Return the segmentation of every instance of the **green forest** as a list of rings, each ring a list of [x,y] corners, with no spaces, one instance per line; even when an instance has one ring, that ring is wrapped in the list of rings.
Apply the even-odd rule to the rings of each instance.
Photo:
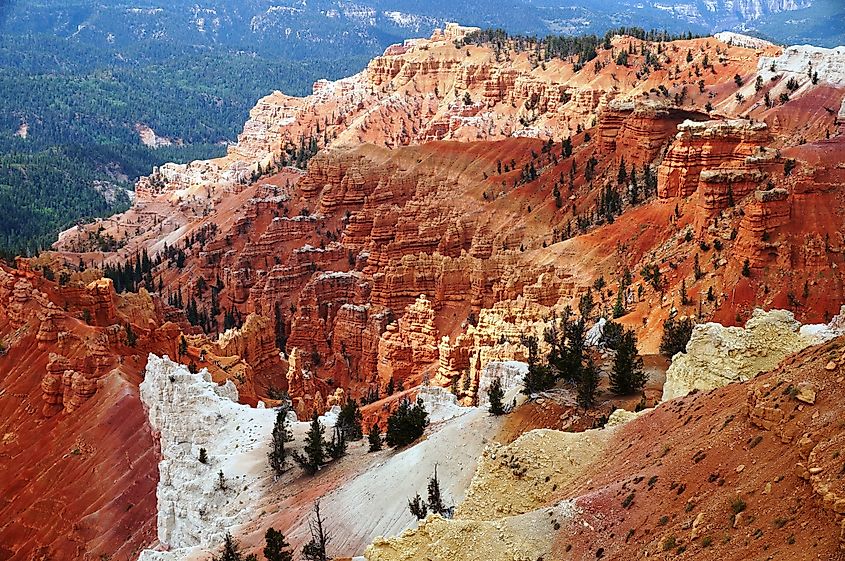
[[[292,60],[217,47],[156,42],[144,42],[107,49],[95,48],[85,41],[73,41],[50,32],[5,33],[0,39],[0,213],[0,258],[34,254],[51,246],[58,232],[78,222],[120,211],[129,205],[128,192],[138,178],[165,162],[185,162],[225,155],[226,144],[235,140],[256,100],[276,89],[293,94],[308,93],[315,79],[326,76],[335,77],[357,71],[369,55],[333,60]],[[140,123],[153,129],[158,136],[179,140],[175,144],[155,149],[142,145],[135,127]]]

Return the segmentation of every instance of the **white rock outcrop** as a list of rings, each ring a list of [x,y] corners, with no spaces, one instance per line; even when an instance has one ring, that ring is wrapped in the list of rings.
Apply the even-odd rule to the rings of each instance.
[[[685,353],[677,353],[667,371],[663,394],[664,401],[685,395],[694,390],[708,391],[735,382],[746,381],[760,373],[775,368],[782,359],[811,345],[822,343],[844,333],[839,315],[828,325],[801,325],[790,311],[774,310],[767,312],[757,309],[744,327],[725,327],[717,323],[698,324],[694,329]]]
[[[151,427],[159,436],[162,459],[159,464],[158,503],[158,539],[169,551],[143,551],[140,557],[141,561],[185,559],[195,552],[217,549],[227,531],[249,519],[272,477],[267,461],[268,444],[275,417],[274,410],[253,408],[237,403],[238,393],[231,381],[222,386],[215,384],[206,370],[193,374],[167,357],[161,358],[151,354],[140,389],[142,402],[147,410]],[[200,448],[206,448],[208,460],[204,465],[198,461]],[[225,478],[224,488],[220,489],[218,473],[222,471]]]
[[[494,361],[486,364],[479,378],[478,397],[478,407],[488,408],[489,404],[489,389],[494,379],[499,378],[504,394],[503,403],[507,405],[520,396],[524,383],[524,378],[528,371],[528,366],[525,362],[511,361]]]
[[[423,406],[428,413],[430,422],[438,422],[448,420],[463,414],[467,412],[467,408],[462,407],[458,402],[456,397],[449,389],[437,386],[421,386],[417,392],[417,398],[422,401]]]
[[[724,32],[716,33],[715,38],[724,43],[730,45],[741,47],[757,49],[762,49],[775,46],[773,43],[762,39],[734,32],[726,31]]]
[[[795,78],[801,87],[811,84],[811,74],[818,72],[819,82],[837,85],[845,85],[845,47],[839,47],[830,49],[805,45],[787,47],[779,57],[760,57],[758,64],[758,71],[766,83],[773,77],[780,76],[784,84],[790,78]]]
[[[596,347],[601,345],[604,334],[604,329],[607,323],[606,319],[602,317],[587,331],[585,338],[586,345]]]

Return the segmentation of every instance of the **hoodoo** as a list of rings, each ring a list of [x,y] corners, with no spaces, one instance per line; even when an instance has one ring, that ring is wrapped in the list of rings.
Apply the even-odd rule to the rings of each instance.
[[[264,90],[234,142],[215,148],[210,159],[156,164],[135,186],[133,201],[114,216],[69,222],[49,251],[0,263],[0,521],[0,559],[228,560],[361,558],[371,561],[410,559],[482,560],[700,558],[834,559],[845,549],[841,414],[845,344],[845,196],[845,48],[789,47],[729,31],[713,36],[621,29],[602,35],[528,36],[449,23],[425,37],[389,46],[348,78],[316,81],[304,97]],[[443,19],[370,8],[368,3],[327,7],[319,18],[347,22],[343,38],[389,21],[379,40],[411,25],[428,30]],[[245,11],[193,7],[195,31],[223,39]],[[761,22],[762,13],[820,9],[810,2],[738,3],[725,21]],[[134,119],[131,130],[164,153],[194,139]],[[273,8],[248,20],[257,50],[274,18],[297,20],[310,6]],[[137,20],[168,17],[166,8],[131,9]],[[136,24],[133,34],[169,36],[169,28]],[[6,175],[27,167],[0,159],[0,196]],[[698,7],[673,5],[665,9],[699,21]],[[38,120],[29,118],[25,143],[42,134]],[[549,8],[556,30],[577,25]],[[284,33],[292,41],[317,33],[293,27]],[[80,15],[78,35],[100,27]],[[117,31],[103,41],[125,44]]]

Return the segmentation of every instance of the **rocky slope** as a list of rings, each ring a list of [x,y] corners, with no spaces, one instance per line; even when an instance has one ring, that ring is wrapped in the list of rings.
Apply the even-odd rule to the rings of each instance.
[[[431,515],[418,529],[394,538],[376,541],[367,551],[368,560],[414,559],[531,559],[644,558],[747,559],[761,553],[791,559],[837,559],[842,542],[843,480],[835,449],[842,436],[837,414],[841,397],[843,338],[795,355],[778,368],[751,381],[669,402],[624,424],[580,434],[541,430],[527,433],[512,444],[487,448],[465,499],[452,521]]]
[[[129,212],[63,233],[54,253],[21,262],[0,279],[0,335],[4,341],[3,386],[8,408],[9,461],[32,461],[34,441],[69,449],[81,430],[101,431],[98,419],[124,412],[122,429],[138,435],[129,451],[105,437],[73,483],[83,490],[125,454],[146,460],[95,499],[78,492],[56,499],[56,526],[36,539],[32,521],[48,492],[41,477],[61,457],[54,447],[24,480],[21,497],[4,505],[10,558],[25,559],[40,547],[58,559],[141,551],[151,558],[185,557],[206,551],[230,528],[253,550],[270,524],[280,528],[298,545],[306,540],[309,504],[322,496],[342,553],[358,554],[379,535],[395,535],[413,525],[402,498],[424,488],[429,469],[441,455],[455,501],[467,496],[454,523],[435,519],[404,538],[375,541],[369,557],[452,556],[440,544],[463,544],[463,555],[499,556],[504,542],[530,556],[591,555],[619,556],[630,528],[629,551],[656,553],[670,534],[689,548],[681,531],[690,511],[678,512],[677,485],[694,486],[686,474],[705,466],[735,486],[727,467],[691,459],[711,436],[730,451],[754,435],[750,424],[735,422],[724,435],[704,422],[720,411],[719,396],[737,420],[747,388],[759,390],[760,378],[713,393],[672,400],[629,424],[584,436],[531,432],[511,447],[531,462],[532,476],[519,481],[522,465],[501,464],[511,449],[489,452],[476,479],[485,488],[484,470],[502,471],[502,497],[491,499],[470,485],[471,468],[490,438],[504,444],[533,427],[588,429],[606,410],[582,414],[565,391],[521,407],[503,424],[474,407],[496,375],[514,397],[527,355],[521,336],[542,335],[558,315],[589,292],[596,303],[589,324],[621,302],[620,323],[637,330],[642,353],[656,352],[664,319],[680,313],[733,326],[748,321],[741,348],[756,347],[754,308],[787,308],[802,322],[827,322],[842,305],[843,132],[837,118],[845,93],[841,75],[843,53],[710,38],[656,44],[618,36],[587,65],[508,45],[460,44],[469,29],[451,26],[431,38],[393,46],[359,75],[336,82],[320,82],[306,99],[274,93],[258,103],[236,146],[221,160],[164,166],[142,182]],[[268,408],[288,394],[301,421],[353,398],[367,401],[366,420],[384,419],[401,395],[421,395],[437,421],[424,442],[403,452],[367,456],[358,444],[348,459],[323,471],[313,486],[293,472],[274,483],[261,461],[272,416]],[[113,284],[89,266],[122,264],[145,251],[153,261],[137,293],[115,295]],[[250,484],[222,497],[191,461],[200,445]],[[758,367],[713,375],[744,380],[809,345],[786,314],[776,348]],[[618,528],[618,506],[648,470],[664,482],[652,492],[661,499]],[[218,409],[239,448],[237,453],[216,449],[208,429],[172,419],[181,406],[201,418]],[[799,451],[767,440],[743,452],[782,471]],[[140,530],[126,537],[97,525],[102,502],[125,510],[110,519]],[[719,328],[700,328],[686,360],[709,348],[705,331],[711,329],[717,342],[731,339]],[[707,495],[698,479],[694,491],[714,520],[726,493]],[[716,385],[670,377],[667,397]],[[349,513],[362,501],[385,514],[349,522]],[[541,518],[569,529],[532,535],[523,531]],[[659,400],[662,380],[658,371],[646,394],[649,405]],[[823,508],[813,530],[832,529],[836,517]],[[307,147],[317,149],[304,171],[291,166]],[[739,526],[732,538],[753,544],[755,527]],[[374,498],[373,481],[393,482],[390,493]],[[807,551],[809,538],[797,536],[786,552]],[[145,510],[120,506],[125,488]],[[673,453],[661,462],[653,448],[664,441]],[[407,486],[406,465],[425,465]],[[628,449],[627,465],[611,453]],[[816,507],[795,504],[802,517]],[[500,529],[503,543],[489,543]]]
[[[223,160],[165,167],[139,185],[138,201],[126,215],[65,233],[56,247],[79,250],[105,235],[129,240],[124,249],[111,255],[83,254],[83,259],[118,260],[143,247],[152,253],[187,242],[185,268],[161,267],[156,274],[174,291],[195,295],[205,313],[198,282],[214,280],[219,288],[218,329],[228,310],[264,316],[297,364],[284,375],[278,361],[255,387],[256,397],[267,397],[271,386],[291,392],[302,416],[341,389],[357,399],[393,381],[414,385],[427,377],[446,385],[456,378],[466,400],[474,397],[479,373],[489,359],[521,358],[498,333],[504,323],[511,339],[549,315],[552,307],[574,302],[600,274],[608,280],[659,262],[664,280],[658,291],[636,278],[626,298],[630,314],[622,321],[638,326],[647,345],[673,306],[695,309],[678,296],[682,282],[703,315],[727,323],[739,322],[755,305],[793,307],[799,317],[817,321],[836,312],[842,293],[830,266],[839,260],[837,220],[792,210],[797,204],[839,213],[831,197],[841,170],[834,164],[818,165],[819,152],[841,159],[839,137],[793,146],[799,134],[812,141],[825,135],[823,102],[838,106],[842,102],[837,51],[787,50],[756,43],[750,48],[711,39],[674,42],[668,48],[621,37],[583,69],[556,57],[539,65],[528,52],[502,54],[488,46],[454,46],[471,30],[454,26],[431,38],[391,48],[360,75],[333,83],[316,83],[314,95],[299,100],[276,93],[258,103],[237,144]],[[656,193],[645,193],[610,225],[599,211],[603,181],[615,181],[618,163],[636,164],[641,184],[645,165],[657,180]],[[309,135],[322,147],[303,174],[290,168],[251,181]],[[747,259],[754,274],[738,291],[729,288]],[[798,74],[801,56],[819,70],[818,81]],[[788,103],[765,107],[763,95],[776,100],[792,78]],[[645,50],[660,52],[658,68],[643,69]],[[614,63],[620,49],[633,51],[627,66]],[[699,251],[680,243],[690,228]],[[269,338],[255,348],[262,357],[271,356]],[[564,152],[560,138],[571,138],[573,153]],[[658,87],[669,79],[674,85],[663,94]],[[247,359],[258,372],[261,358]],[[798,162],[787,176],[786,161]],[[738,92],[732,76],[744,82]]]

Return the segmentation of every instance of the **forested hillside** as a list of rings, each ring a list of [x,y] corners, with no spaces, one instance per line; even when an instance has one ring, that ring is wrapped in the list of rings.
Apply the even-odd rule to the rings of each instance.
[[[629,0],[483,0],[465,3],[424,0],[362,0],[354,3],[335,0],[206,0],[202,2],[146,0],[97,3],[90,0],[41,0],[0,2],[0,208],[15,214],[0,221],[0,255],[35,252],[51,244],[57,232],[79,220],[112,213],[126,205],[134,180],[162,162],[214,157],[225,152],[225,144],[234,140],[255,101],[275,89],[296,95],[307,94],[316,78],[338,78],[356,72],[389,44],[414,36],[425,36],[448,20],[535,36],[602,34],[610,27],[635,26],[681,32],[706,33],[729,28],[826,45],[841,38],[841,5],[834,0],[800,0],[789,3],[732,2],[642,3]]]
[[[0,12],[0,123],[0,255],[31,254],[51,245],[57,232],[79,220],[112,213],[128,205],[127,192],[140,175],[148,174],[153,166],[170,161],[188,161],[223,155],[226,143],[234,141],[256,99],[275,89],[298,95],[309,91],[314,79],[340,76],[358,71],[373,52],[321,58],[287,57],[273,50],[264,53],[243,51],[219,42],[189,44],[181,34],[141,33],[141,37],[117,39],[119,32],[134,26],[113,6],[96,15],[92,3],[78,2],[75,7],[48,2],[34,8],[16,4]],[[158,140],[158,147],[144,145],[139,130],[150,130]],[[96,19],[95,29],[86,34],[86,22]]]

